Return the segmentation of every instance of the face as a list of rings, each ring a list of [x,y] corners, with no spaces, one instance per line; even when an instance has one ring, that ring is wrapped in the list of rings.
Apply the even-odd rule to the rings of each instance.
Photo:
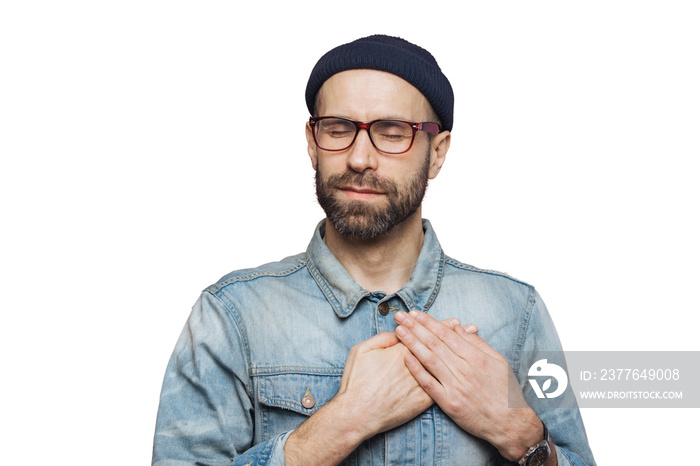
[[[346,150],[339,152],[324,151],[316,148],[310,128],[307,124],[307,138],[312,165],[316,171],[317,198],[333,228],[343,235],[352,238],[371,239],[387,233],[410,217],[416,215],[420,218],[420,208],[429,180],[439,172],[449,145],[449,132],[444,132],[430,139],[426,132],[417,132],[411,151],[401,154],[384,154],[374,148],[366,131],[360,131],[353,145]],[[317,115],[346,117],[361,121],[369,121],[385,118],[394,118],[417,122],[435,121],[429,103],[417,89],[404,80],[392,74],[371,70],[352,70],[336,74],[324,83],[317,98]]]
[[[429,157],[425,157],[425,162],[421,170],[412,177],[399,185],[396,181],[380,177],[373,172],[361,173],[351,171],[325,176],[317,169],[315,178],[317,199],[334,228],[342,235],[353,238],[371,239],[386,233],[415,213],[421,205],[428,183]],[[380,203],[379,198],[384,198]]]

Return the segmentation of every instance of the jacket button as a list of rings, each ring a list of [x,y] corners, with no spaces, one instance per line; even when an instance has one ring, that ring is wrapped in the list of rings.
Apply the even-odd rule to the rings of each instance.
[[[378,310],[381,315],[384,316],[388,315],[388,314],[390,311],[390,307],[388,303],[389,302],[383,302],[378,305]]]
[[[307,409],[312,409],[315,405],[315,398],[311,395],[308,387],[307,386],[306,391],[306,392],[301,401],[302,406]]]

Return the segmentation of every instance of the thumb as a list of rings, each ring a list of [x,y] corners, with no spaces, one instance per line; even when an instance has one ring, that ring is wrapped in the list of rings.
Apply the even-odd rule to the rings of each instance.
[[[384,331],[386,332],[381,332],[367,340],[361,343],[363,351],[368,351],[376,349],[384,349],[396,345],[400,341],[396,335],[392,332],[388,332]]]

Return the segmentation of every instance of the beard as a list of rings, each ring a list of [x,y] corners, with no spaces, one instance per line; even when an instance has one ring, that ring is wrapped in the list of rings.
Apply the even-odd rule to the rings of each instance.
[[[352,171],[332,176],[324,180],[319,168],[315,175],[317,199],[336,231],[349,238],[372,239],[387,233],[417,211],[421,204],[427,189],[429,177],[429,165],[430,159],[428,155],[417,174],[399,186],[394,182],[370,172],[364,174]],[[335,189],[348,185],[376,190],[385,194],[388,205],[376,205],[361,201],[344,199],[340,199],[334,196]]]

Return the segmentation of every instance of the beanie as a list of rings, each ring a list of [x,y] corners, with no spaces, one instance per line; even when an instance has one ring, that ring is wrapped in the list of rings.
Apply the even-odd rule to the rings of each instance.
[[[442,130],[452,130],[454,99],[453,90],[448,80],[442,72],[434,57],[426,50],[401,38],[382,35],[371,35],[337,47],[326,53],[317,63],[312,71],[307,84],[305,96],[308,110],[313,115],[316,96],[325,81],[338,72],[355,69],[370,69],[388,72],[402,78],[414,86],[425,96],[442,123]]]

